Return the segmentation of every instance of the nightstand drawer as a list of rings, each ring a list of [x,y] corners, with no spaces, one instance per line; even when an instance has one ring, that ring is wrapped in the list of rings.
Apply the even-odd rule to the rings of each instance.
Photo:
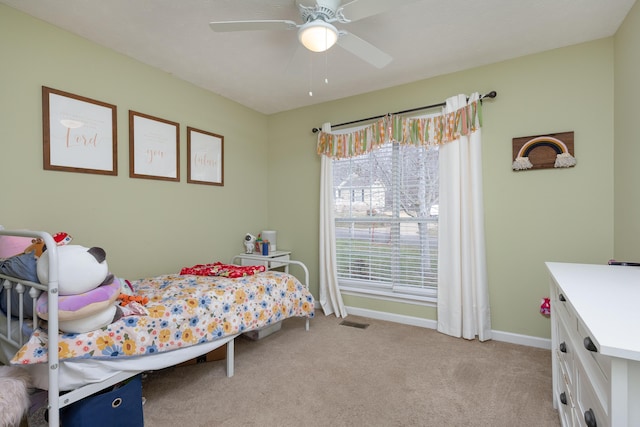
[[[276,261],[275,260],[287,261],[290,260],[290,256],[291,255],[287,254],[286,255],[282,255],[272,259],[274,259],[274,261],[270,262],[269,268],[271,269],[280,267],[288,265],[285,263],[280,263]]]
[[[273,251],[269,255],[253,254],[240,254],[235,256],[233,260],[239,259],[242,266],[255,265],[263,265],[268,270],[281,267],[284,267],[285,271],[288,272],[288,263],[284,262],[277,262],[280,261],[289,261],[291,252],[289,251]]]

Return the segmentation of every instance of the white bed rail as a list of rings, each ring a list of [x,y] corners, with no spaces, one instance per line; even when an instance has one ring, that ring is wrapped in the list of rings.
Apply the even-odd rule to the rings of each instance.
[[[20,305],[18,317],[20,340],[17,344],[22,344],[22,327],[24,322],[23,301],[23,287],[28,287],[32,296],[41,291],[46,291],[48,295],[48,307],[49,313],[48,330],[58,331],[58,258],[56,242],[50,234],[42,231],[15,230],[11,231],[0,229],[0,235],[42,239],[47,249],[49,260],[49,270],[48,274],[49,282],[45,284],[39,284],[6,276],[1,274],[4,289],[10,290],[13,285],[18,292]],[[58,351],[48,352],[48,372],[49,382],[48,399],[49,403],[48,412],[50,426],[59,426],[59,420],[59,368]],[[49,334],[48,348],[58,349],[58,333]],[[7,310],[7,324],[11,325],[11,292],[4,292],[8,299]],[[15,346],[11,333],[10,325],[7,331],[7,338],[1,333],[2,339]],[[36,326],[37,318],[34,301],[34,327]],[[32,288],[37,290],[32,293]]]

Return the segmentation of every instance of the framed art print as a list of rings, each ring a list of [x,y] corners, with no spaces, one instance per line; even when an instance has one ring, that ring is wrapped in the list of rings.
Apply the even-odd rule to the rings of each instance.
[[[42,90],[43,132],[43,161],[45,170],[51,170],[111,175],[117,175],[117,121],[116,106],[99,101],[43,86]]]
[[[191,183],[220,186],[224,186],[224,137],[220,135],[189,127],[187,129],[187,182]]]
[[[130,177],[174,181],[179,181],[179,124],[174,122],[129,110],[130,168]]]

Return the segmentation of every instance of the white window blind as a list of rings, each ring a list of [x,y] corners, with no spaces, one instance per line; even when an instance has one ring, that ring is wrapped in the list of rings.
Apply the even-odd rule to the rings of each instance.
[[[339,285],[341,290],[353,292],[431,301],[435,300],[437,287],[438,240],[438,190],[439,182],[437,149],[387,143],[380,148],[364,155],[350,158],[333,160],[333,179],[335,202],[335,230]]]

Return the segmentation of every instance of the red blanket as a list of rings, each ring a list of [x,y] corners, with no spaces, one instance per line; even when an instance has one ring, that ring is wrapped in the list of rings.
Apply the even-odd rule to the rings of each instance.
[[[252,266],[241,266],[230,264],[224,264],[220,262],[216,262],[211,264],[199,264],[192,267],[185,267],[180,270],[180,275],[218,276],[233,278],[248,276],[265,271],[265,266],[260,265]]]

